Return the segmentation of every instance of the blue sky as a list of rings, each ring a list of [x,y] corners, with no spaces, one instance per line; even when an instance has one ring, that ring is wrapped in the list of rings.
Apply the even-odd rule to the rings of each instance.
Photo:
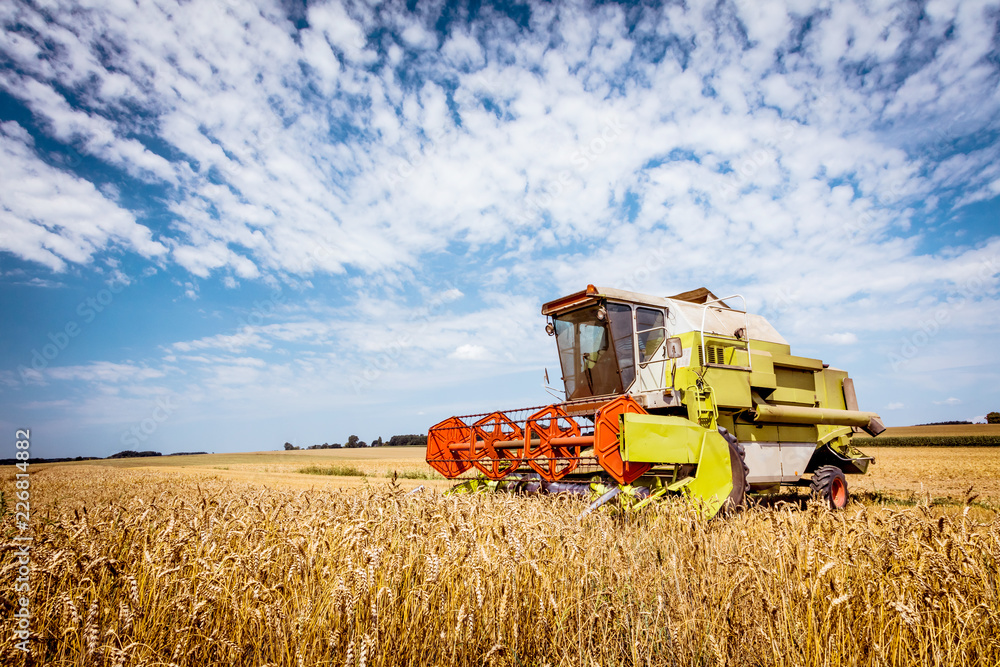
[[[32,427],[35,456],[106,455],[125,449],[239,451],[418,432],[452,414],[546,404],[541,373],[558,365],[539,304],[592,283],[663,295],[704,285],[720,294],[741,293],[783,333],[796,351],[851,371],[862,403],[895,425],[980,417],[1000,407],[1000,224],[1000,5],[980,2],[716,2],[636,6],[578,3],[499,5],[281,3],[217,0],[193,2],[51,2],[0,4],[0,304],[3,308],[0,386],[2,428]]]

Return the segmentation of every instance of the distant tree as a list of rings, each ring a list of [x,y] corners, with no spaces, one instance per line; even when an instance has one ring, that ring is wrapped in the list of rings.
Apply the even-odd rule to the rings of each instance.
[[[383,441],[381,437],[379,436],[371,442],[371,447],[376,447],[383,446]]]
[[[407,435],[395,435],[391,436],[387,444],[389,446],[413,446],[426,447],[427,436],[418,434],[409,434]]]
[[[987,414],[987,424],[1000,424],[1000,412],[994,411]]]
[[[970,421],[943,421],[941,422],[934,422],[930,423],[918,424],[915,426],[928,426],[951,425],[966,425],[974,423]]]
[[[366,442],[362,441],[355,435],[350,435],[346,444],[346,447],[351,448],[366,447]]]
[[[288,442],[284,443],[284,449],[287,450],[299,450],[299,447],[295,446]]]

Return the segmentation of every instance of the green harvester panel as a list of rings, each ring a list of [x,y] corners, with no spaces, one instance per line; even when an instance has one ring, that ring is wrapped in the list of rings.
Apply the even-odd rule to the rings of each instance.
[[[623,414],[624,425],[622,429],[624,448],[622,454],[624,460],[631,462],[670,463],[698,463],[704,435],[707,431],[699,425],[683,417],[640,414]]]
[[[623,459],[632,462],[645,462],[667,464],[697,464],[695,476],[679,482],[673,488],[680,488],[687,497],[693,499],[706,516],[713,516],[721,507],[733,488],[728,442],[715,430],[705,429],[695,422],[679,417],[642,414],[622,414],[621,442]]]

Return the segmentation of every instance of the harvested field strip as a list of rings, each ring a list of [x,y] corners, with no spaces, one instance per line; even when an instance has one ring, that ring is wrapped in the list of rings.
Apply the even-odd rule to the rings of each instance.
[[[885,447],[926,447],[930,446],[941,447],[1000,447],[1000,435],[959,435],[957,436],[912,436],[890,437],[880,436],[876,438],[864,437],[852,438],[852,445],[862,448],[872,446]]]
[[[895,426],[890,426],[880,437],[937,436],[953,436],[986,435],[1000,436],[1000,424],[958,424],[940,425]],[[868,437],[861,434],[862,437]]]
[[[578,524],[579,500],[556,497],[406,495],[383,482],[363,489],[292,492],[138,470],[52,468],[32,479],[35,642],[40,663],[55,665],[148,664],[403,665],[635,665],[639,664],[718,665],[997,665],[1000,661],[1000,520],[995,512],[979,508],[885,507],[854,502],[843,512],[778,505],[707,523],[693,517],[683,502],[665,501],[634,515],[597,513]],[[0,619],[0,659],[11,666],[24,663],[13,647],[10,613]],[[6,523],[0,574],[9,577],[18,562],[8,544],[14,530]]]

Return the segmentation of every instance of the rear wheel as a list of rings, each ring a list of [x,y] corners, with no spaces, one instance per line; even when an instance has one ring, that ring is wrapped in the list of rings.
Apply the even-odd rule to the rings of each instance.
[[[748,469],[745,463],[745,449],[739,441],[723,427],[719,427],[719,432],[728,441],[733,485],[732,490],[723,508],[723,512],[735,512],[744,509],[746,505],[747,479]]]
[[[842,509],[847,505],[849,495],[846,478],[842,470],[835,466],[821,466],[814,474],[810,485],[812,497],[825,502],[831,509]]]

